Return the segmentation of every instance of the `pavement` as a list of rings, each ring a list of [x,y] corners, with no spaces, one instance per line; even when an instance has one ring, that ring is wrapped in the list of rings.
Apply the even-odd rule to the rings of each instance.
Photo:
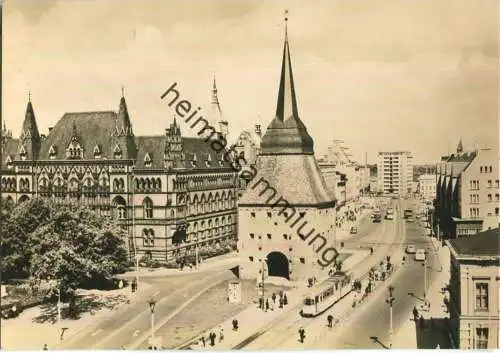
[[[381,290],[365,303],[363,308],[355,311],[344,320],[342,324],[321,340],[306,347],[313,349],[331,349],[335,348],[344,349],[374,349],[388,348],[390,342],[389,335],[389,325],[390,317],[386,290]],[[400,332],[399,328],[406,324],[411,317],[411,312],[415,303],[419,302],[423,294],[424,284],[424,274],[422,262],[415,261],[412,255],[405,255],[406,261],[402,264],[402,253],[390,252],[392,263],[401,263],[400,269],[384,284],[385,288],[389,284],[394,287],[393,320],[394,332]],[[392,244],[400,251],[404,249],[405,245],[413,244],[418,248],[425,248],[429,250],[427,276],[428,283],[434,283],[439,273],[439,262],[436,254],[432,251],[433,245],[430,239],[418,224],[405,222],[402,218],[402,209],[407,208],[412,200],[402,200],[400,206],[395,211],[395,219],[391,221],[383,219],[382,223],[390,224],[392,222],[398,223],[402,229],[396,228],[396,232],[403,232],[403,238]],[[400,345],[404,339],[399,339],[398,345]],[[405,337],[402,332],[399,337]],[[433,289],[429,288],[428,294]]]
[[[408,313],[409,318],[396,332],[394,338],[393,348],[398,349],[434,349],[438,346],[442,349],[453,348],[449,335],[446,322],[450,315],[444,302],[444,298],[449,297],[446,291],[442,291],[450,281],[450,254],[449,250],[446,246],[442,246],[435,238],[431,238],[433,246],[436,250],[440,265],[442,269],[429,287],[426,296],[430,306],[426,306],[420,301],[416,300],[415,304],[420,315],[423,315],[423,327],[420,326],[420,322],[415,322],[412,317],[412,312]]]

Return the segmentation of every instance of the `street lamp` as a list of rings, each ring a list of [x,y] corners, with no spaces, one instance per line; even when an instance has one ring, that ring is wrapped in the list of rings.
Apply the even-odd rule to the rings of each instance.
[[[393,303],[395,299],[393,296],[394,287],[389,285],[388,290],[388,297],[386,301],[389,305],[390,322],[389,329],[389,349],[393,348],[392,347],[392,342],[393,336],[392,338],[393,332]]]
[[[148,302],[151,314],[151,346],[153,350],[155,349],[154,334],[154,311],[156,303],[154,299],[152,297]]]
[[[262,258],[261,260],[262,266],[261,274],[262,274],[261,280],[262,284],[262,295],[261,293],[262,301],[262,310],[266,311],[265,310],[265,267],[267,259],[266,258]]]
[[[423,295],[424,303],[426,302],[426,298],[427,284],[427,253],[425,256],[423,265],[424,269],[424,288]]]

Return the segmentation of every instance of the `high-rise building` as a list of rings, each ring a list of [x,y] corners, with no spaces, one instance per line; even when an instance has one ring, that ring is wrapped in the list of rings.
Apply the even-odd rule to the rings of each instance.
[[[116,219],[120,225],[128,230],[130,254],[145,255],[162,262],[173,260],[195,251],[195,247],[209,246],[236,237],[236,218],[237,174],[221,153],[217,153],[204,139],[183,137],[179,126],[174,118],[165,133],[152,136],[134,136],[126,101],[122,93],[118,111],[97,111],[66,113],[49,132],[46,137],[39,133],[32,102],[28,102],[20,139],[15,139],[4,129],[2,136],[2,163],[1,186],[2,196],[17,202],[22,202],[36,196],[49,198],[59,203],[81,203]]]
[[[241,277],[258,278],[263,275],[279,276],[294,280],[307,277],[317,277],[331,269],[338,254],[335,248],[335,200],[327,189],[314,155],[314,143],[299,115],[295,91],[288,38],[285,33],[285,38],[276,113],[261,141],[261,147],[256,163],[256,173],[240,199],[238,205],[238,248],[244,260],[241,269]]]
[[[378,157],[377,169],[378,179],[378,191],[387,194],[397,195],[403,197],[410,195],[412,193],[413,171],[413,158],[410,152],[406,151],[396,151],[394,152],[379,152]]]

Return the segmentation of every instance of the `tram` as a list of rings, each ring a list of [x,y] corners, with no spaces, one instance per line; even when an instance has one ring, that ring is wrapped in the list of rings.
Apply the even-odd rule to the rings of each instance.
[[[343,273],[339,274],[337,273],[332,276],[315,288],[304,298],[301,313],[302,317],[315,317],[321,314],[350,293],[352,291],[351,278]]]

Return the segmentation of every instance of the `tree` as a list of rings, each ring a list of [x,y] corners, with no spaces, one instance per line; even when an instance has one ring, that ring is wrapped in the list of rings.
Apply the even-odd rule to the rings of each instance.
[[[41,198],[33,198],[14,207],[13,201],[6,201],[2,200],[1,212],[2,236],[0,240],[1,255],[2,259],[0,267],[2,276],[5,279],[24,277],[29,276],[29,260],[33,251],[30,247],[29,240],[33,232],[44,222],[49,218],[52,211],[51,205],[45,200]]]
[[[58,279],[61,295],[70,295],[77,287],[110,279],[115,274],[123,271],[128,263],[125,241],[126,237],[124,230],[116,225],[111,219],[100,215],[83,206],[73,205],[58,205],[54,210],[50,218],[33,232],[29,240],[29,245],[32,250],[30,265],[31,276],[36,280],[43,280]]]

